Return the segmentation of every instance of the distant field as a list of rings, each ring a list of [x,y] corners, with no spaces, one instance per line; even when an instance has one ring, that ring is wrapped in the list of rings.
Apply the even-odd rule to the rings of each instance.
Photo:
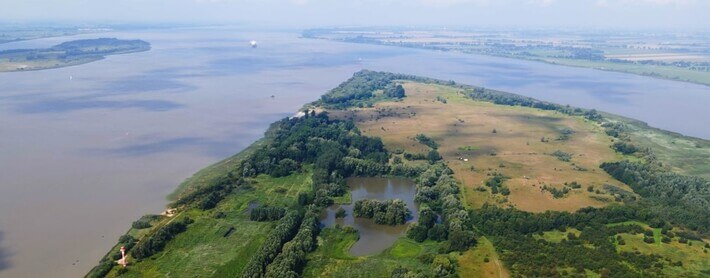
[[[605,55],[605,57],[609,58],[626,60],[631,61],[642,61],[646,60],[663,61],[705,61],[710,60],[710,57],[706,56],[688,54],[676,53],[637,53],[633,54],[621,54]]]
[[[406,98],[399,102],[381,102],[370,108],[331,112],[337,117],[352,118],[366,135],[381,137],[389,150],[400,149],[415,153],[425,152],[428,148],[412,139],[420,132],[433,138],[440,146],[439,151],[464,186],[466,200],[471,207],[479,207],[486,203],[515,207],[525,211],[539,212],[550,210],[574,211],[580,208],[590,206],[598,207],[615,202],[613,197],[602,190],[604,184],[611,184],[631,192],[627,186],[617,181],[597,167],[604,161],[614,161],[621,158],[610,147],[610,138],[595,124],[580,117],[570,117],[560,113],[529,108],[505,106],[471,100],[458,93],[457,89],[445,86],[405,82]],[[502,184],[510,190],[510,195],[495,194],[483,184],[496,172],[508,177]],[[582,187],[570,190],[564,197],[556,198],[547,190],[542,190],[543,186],[560,190],[575,181]],[[563,151],[572,155],[570,162],[562,161],[551,154],[558,150]],[[573,134],[567,140],[559,140],[563,130],[572,130]],[[447,104],[437,101],[437,97],[447,99]],[[592,193],[586,189],[590,186],[595,187]],[[544,136],[546,142],[541,142]]]
[[[688,69],[670,66],[645,65],[639,64],[628,64],[599,61],[593,61],[574,59],[552,58],[544,58],[539,60],[550,63],[571,66],[584,67],[598,69],[602,70],[617,71],[667,79],[710,85],[710,72],[697,71]]]
[[[537,61],[556,64],[621,72],[701,84],[710,85],[710,72],[708,68],[710,61],[706,39],[703,35],[692,38],[679,38],[667,33],[664,38],[642,34],[622,34],[611,32],[606,34],[557,31],[553,32],[509,30],[505,31],[481,30],[413,29],[397,29],[379,28],[369,29],[355,28],[349,29],[311,30],[304,32],[307,37],[360,43],[396,45],[394,46],[450,51]],[[641,61],[653,61],[653,63],[632,63]],[[584,39],[590,37],[596,38],[592,40]]]

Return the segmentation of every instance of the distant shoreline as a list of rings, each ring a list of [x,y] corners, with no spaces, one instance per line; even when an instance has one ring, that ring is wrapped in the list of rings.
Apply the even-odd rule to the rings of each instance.
[[[595,65],[582,65],[560,61],[551,61],[540,58],[529,57],[509,55],[498,55],[494,53],[483,53],[469,52],[452,49],[444,49],[422,46],[402,44],[390,44],[377,41],[356,41],[344,39],[337,39],[325,37],[313,36],[303,36],[302,34],[301,38],[316,39],[352,43],[372,45],[378,45],[408,48],[425,50],[449,52],[478,55],[493,57],[507,58],[526,61],[541,62],[546,64],[598,70],[610,72],[616,72],[648,77],[659,79],[683,82],[706,86],[710,86],[710,81],[706,82],[689,79],[681,79],[677,77],[666,76],[657,72],[637,72],[630,70],[603,67]],[[611,67],[630,66],[626,64],[607,61],[591,61],[579,59],[578,63],[602,63]],[[652,65],[647,66],[652,68]]]
[[[151,50],[151,44],[142,40],[122,40],[114,38],[100,38],[98,39],[89,39],[68,41],[48,48],[36,49],[16,49],[0,51],[0,72],[18,72],[42,70],[59,68],[79,65],[101,60],[107,56],[140,52]]]

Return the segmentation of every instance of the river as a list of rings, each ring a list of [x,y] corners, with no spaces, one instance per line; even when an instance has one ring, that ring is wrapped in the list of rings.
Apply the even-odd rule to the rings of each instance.
[[[89,64],[43,71],[0,73],[0,277],[77,277],[87,272],[130,225],[143,214],[161,212],[167,202],[165,198],[179,183],[197,170],[239,151],[261,136],[271,122],[293,114],[299,108],[363,68],[422,75],[513,92],[559,103],[611,112],[649,122],[653,126],[708,139],[710,128],[703,120],[710,116],[710,87],[627,74],[568,67],[502,58],[371,45],[353,44],[300,38],[297,32],[256,32],[230,28],[183,28],[79,35],[0,44],[0,50],[24,47],[46,47],[71,39],[105,37],[146,40],[152,44],[152,51],[114,56]],[[258,48],[250,48],[249,40],[258,40]]]

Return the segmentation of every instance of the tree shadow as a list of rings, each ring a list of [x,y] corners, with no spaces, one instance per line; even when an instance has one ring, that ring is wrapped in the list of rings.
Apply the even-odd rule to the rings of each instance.
[[[3,238],[4,236],[2,231],[0,231],[0,272],[11,267],[9,260],[11,254],[3,244]]]

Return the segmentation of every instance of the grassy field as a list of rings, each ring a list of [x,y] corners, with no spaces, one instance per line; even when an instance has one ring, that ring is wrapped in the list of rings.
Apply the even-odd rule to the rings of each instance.
[[[710,179],[710,142],[702,139],[685,136],[675,133],[654,128],[648,127],[645,123],[617,116],[607,115],[606,117],[613,120],[625,123],[627,127],[627,131],[632,141],[640,145],[651,149],[656,157],[675,172],[687,175],[692,175]]]
[[[542,236],[536,235],[533,236],[537,239],[543,239],[549,242],[558,243],[562,241],[563,239],[567,239],[569,233],[572,233],[578,236],[582,233],[578,230],[573,228],[568,228],[565,232],[556,230],[552,231],[548,231],[544,232]]]
[[[644,254],[654,254],[662,256],[666,259],[663,272],[670,277],[702,277],[710,274],[710,256],[705,246],[706,242],[704,241],[689,240],[687,244],[678,242],[678,237],[673,238],[670,243],[661,243],[661,228],[650,228],[646,223],[635,221],[628,221],[619,223],[609,224],[608,226],[635,224],[640,226],[647,230],[652,229],[654,234],[654,243],[649,244],[643,241],[643,234],[635,234],[635,235],[624,233],[620,234],[626,244],[624,245],[616,245],[619,251],[634,252],[640,252]],[[676,266],[672,264],[680,261],[684,264],[681,266]]]
[[[428,254],[432,256],[456,256],[450,255],[436,255],[439,246],[437,242],[426,241],[421,244],[406,238],[400,238],[388,249],[377,255],[361,257],[354,257],[348,254],[349,248],[356,242],[358,238],[356,233],[337,228],[326,228],[321,233],[318,239],[318,248],[312,253],[308,255],[308,263],[303,273],[303,277],[390,277],[391,271],[398,267],[403,267],[413,271],[415,270],[426,271],[430,269],[429,265],[421,262],[419,258],[423,255]]]
[[[477,246],[465,252],[458,258],[459,268],[458,270],[461,277],[509,277],[510,275],[503,265],[492,243],[485,237],[480,237]],[[489,260],[486,262],[485,258]]]
[[[572,211],[589,206],[603,206],[615,200],[601,189],[604,184],[611,184],[630,191],[627,186],[617,181],[597,167],[602,162],[623,159],[609,147],[610,139],[597,124],[578,117],[567,116],[560,113],[529,108],[497,105],[486,102],[474,101],[465,97],[454,88],[445,86],[404,82],[407,97],[402,101],[377,103],[373,108],[362,108],[343,111],[330,111],[333,116],[344,118],[353,118],[365,135],[381,137],[389,150],[401,149],[408,152],[421,153],[428,151],[427,147],[412,139],[418,134],[423,133],[437,141],[440,146],[438,150],[463,184],[467,202],[473,207],[479,207],[485,203],[513,206],[522,210],[537,212],[548,210],[561,210]],[[510,195],[495,194],[483,184],[496,172],[508,177],[502,184],[510,190]],[[573,189],[563,197],[557,199],[547,190],[542,190],[543,186],[560,190],[573,181],[581,184],[581,188]],[[571,161],[562,161],[551,154],[558,150],[571,154]],[[565,130],[572,130],[573,134],[568,139],[558,140]],[[589,186],[600,189],[599,193],[586,191]],[[445,99],[446,103],[439,101],[437,97]]]
[[[133,260],[128,272],[124,273],[121,277],[193,277],[202,276],[225,277],[233,277],[239,274],[249,259],[260,246],[272,228],[274,224],[269,222],[258,222],[250,221],[247,209],[250,203],[255,201],[261,204],[267,204],[275,206],[288,206],[294,204],[299,192],[311,189],[311,172],[307,170],[303,172],[280,178],[274,178],[263,175],[257,177],[252,185],[253,189],[243,190],[231,194],[214,209],[206,211],[195,209],[182,212],[195,220],[186,232],[179,234],[176,238],[169,242],[164,251],[143,261],[137,262]],[[117,276],[117,270],[121,267],[115,267],[108,277]],[[224,237],[225,232],[232,227],[236,229],[228,236]],[[219,211],[226,215],[222,218],[216,218],[215,213]]]

